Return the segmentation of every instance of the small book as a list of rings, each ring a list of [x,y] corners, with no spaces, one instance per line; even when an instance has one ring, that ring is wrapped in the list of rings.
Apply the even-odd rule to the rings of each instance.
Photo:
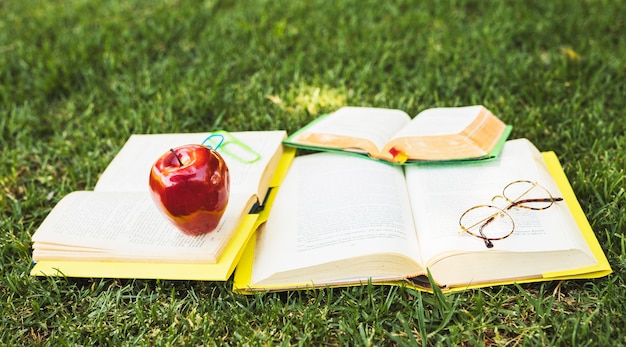
[[[609,264],[577,200],[554,152],[541,153],[526,138],[507,141],[500,156],[494,160],[459,164],[440,163],[412,166],[395,166],[333,153],[318,153],[296,157],[276,196],[268,220],[248,245],[235,272],[234,290],[240,293],[354,285],[367,283],[403,285],[433,291],[432,282],[444,291],[451,291],[503,284],[559,279],[600,277],[612,272]]]
[[[343,107],[332,113],[321,116],[287,138],[284,144],[296,147],[314,150],[347,152],[360,154],[375,159],[400,164],[428,161],[450,161],[492,159],[499,153],[512,128],[504,123],[485,107],[477,105],[475,106],[431,108],[421,112],[413,118],[403,111],[395,109],[360,107]]]
[[[53,208],[33,235],[33,262],[32,275],[81,277],[143,278],[205,280],[226,280],[232,272],[246,243],[268,212],[262,210],[273,191],[279,184],[295,154],[294,149],[285,149],[282,143],[286,136],[285,131],[229,132],[229,138],[236,139],[237,143],[224,143],[218,149],[229,168],[231,180],[231,190],[227,209],[217,230],[201,236],[187,236],[174,227],[159,211],[150,196],[148,185],[149,172],[156,159],[173,147],[192,143],[201,144],[211,133],[161,134],[139,134],[131,136],[100,177],[93,191],[76,191],[67,195]],[[237,148],[237,144],[244,144],[243,150]]]

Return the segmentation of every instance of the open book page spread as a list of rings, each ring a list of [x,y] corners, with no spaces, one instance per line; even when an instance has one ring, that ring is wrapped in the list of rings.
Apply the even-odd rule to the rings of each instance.
[[[408,166],[399,171],[396,167],[345,155],[326,153],[297,157],[279,191],[265,228],[258,235],[251,272],[250,285],[269,288],[316,286],[403,278],[423,274],[428,267],[437,283],[448,288],[518,279],[541,278],[544,273],[566,271],[595,266],[597,262],[562,196],[540,153],[527,139],[508,140],[499,159],[489,162]],[[494,218],[510,217],[511,235],[501,239],[496,236],[488,247],[486,240],[463,231],[459,220],[466,210],[479,205],[497,205],[507,214],[495,214]],[[537,183],[550,199],[550,207],[534,210],[518,207],[505,199],[504,187],[515,181],[528,181],[533,188]],[[491,237],[491,232],[506,224],[498,220],[485,229],[483,237]]]
[[[511,129],[482,105],[473,106],[432,108],[423,111],[412,118],[402,110],[367,107],[342,107],[336,111],[318,118],[288,138],[285,143],[289,145],[317,150],[355,152],[375,159],[388,161],[397,164],[402,164],[406,162],[429,161],[477,160],[496,157]]]
[[[403,277],[411,266],[405,265],[417,262],[409,259],[420,256],[416,253],[417,243],[409,208],[409,203],[401,168],[346,155],[326,153],[319,153],[295,158],[287,177],[280,188],[265,229],[259,233],[252,276],[253,282],[278,283],[282,281],[327,282],[336,279],[345,280],[345,275],[362,280],[372,276]],[[372,254],[377,252],[395,260],[382,263]],[[285,273],[284,279],[279,275],[271,278],[274,273]],[[317,268],[322,263],[327,265]]]

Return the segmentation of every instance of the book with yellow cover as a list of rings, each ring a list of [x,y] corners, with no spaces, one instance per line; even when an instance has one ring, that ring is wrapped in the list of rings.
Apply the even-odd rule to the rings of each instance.
[[[295,150],[283,147],[282,141],[286,136],[285,131],[230,132],[229,137],[244,145],[243,151],[233,143],[219,149],[229,168],[231,179],[231,192],[226,212],[217,230],[201,236],[185,236],[162,216],[148,194],[148,175],[155,160],[170,148],[191,143],[200,143],[211,133],[163,134],[150,134],[132,135],[100,177],[93,191],[79,191],[68,194],[54,207],[33,235],[33,265],[31,275],[42,276],[137,278],[195,280],[226,280],[232,273],[247,242],[266,217],[271,197],[284,176],[295,154]],[[254,150],[252,161],[246,150]]]
[[[441,164],[400,167],[333,153],[317,153],[296,158],[277,194],[267,221],[249,243],[235,272],[234,291],[242,293],[356,285],[365,283],[403,285],[422,290],[432,291],[427,274],[444,292],[505,284],[553,280],[602,277],[612,271],[554,152],[541,153],[526,139],[508,140],[500,156],[496,160],[459,165]],[[473,216],[485,212],[481,217]]]
[[[394,109],[363,107],[343,107],[333,112],[319,117],[284,140],[286,145],[313,150],[351,153],[396,164],[408,164],[429,161],[460,161],[493,159],[498,155],[512,128],[504,123],[483,105],[431,108],[421,112],[412,118],[405,111]]]

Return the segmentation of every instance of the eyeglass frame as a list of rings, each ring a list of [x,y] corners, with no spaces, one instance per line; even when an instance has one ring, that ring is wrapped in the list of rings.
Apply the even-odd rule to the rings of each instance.
[[[502,191],[502,195],[497,195],[492,197],[491,201],[501,198],[505,200],[509,203],[506,207],[502,208],[492,205],[486,204],[473,206],[465,211],[459,218],[459,225],[462,230],[470,235],[483,240],[487,248],[493,248],[493,241],[503,240],[511,235],[515,229],[515,223],[513,218],[506,211],[514,207],[519,207],[531,210],[544,210],[550,208],[556,202],[564,200],[560,197],[553,197],[548,189],[536,182],[528,180],[516,180],[506,185]],[[519,196],[522,197],[537,186],[541,188],[550,196],[546,198],[526,199],[509,199],[505,194],[506,189],[516,183],[528,183],[532,186]],[[504,214],[511,220],[512,224],[511,231],[503,236],[499,237],[487,237],[481,230],[494,220],[499,214]],[[462,226],[462,221],[464,216],[471,211],[482,207],[493,208],[498,212],[484,218],[468,227]],[[533,202],[549,202],[550,204],[543,207],[533,207],[522,204]],[[480,235],[468,230],[482,223],[478,230]]]

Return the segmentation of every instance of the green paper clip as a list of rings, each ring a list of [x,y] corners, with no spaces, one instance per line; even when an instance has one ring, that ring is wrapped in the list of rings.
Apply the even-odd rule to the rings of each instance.
[[[226,131],[215,131],[202,142],[202,145],[209,147],[242,163],[249,164],[256,162],[261,158],[260,154],[236,138]]]

